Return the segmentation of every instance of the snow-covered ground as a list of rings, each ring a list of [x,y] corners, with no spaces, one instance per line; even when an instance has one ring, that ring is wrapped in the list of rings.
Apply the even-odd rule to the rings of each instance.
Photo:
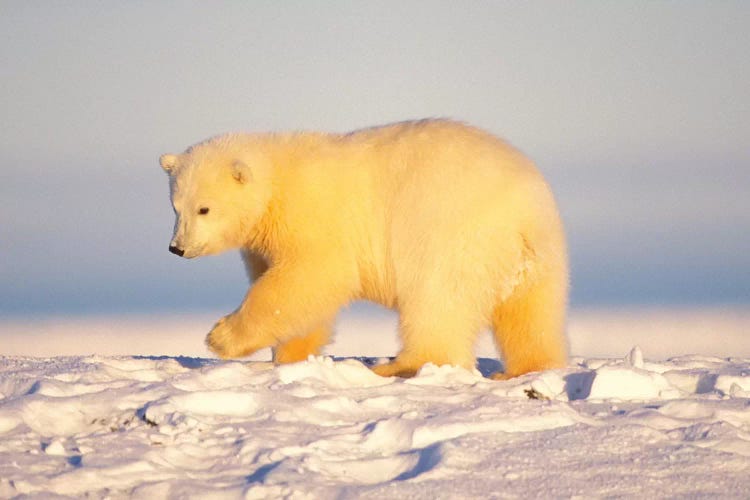
[[[175,318],[113,318],[0,322],[0,402],[0,499],[19,495],[160,498],[438,498],[701,497],[750,498],[750,317],[742,309],[705,311],[573,312],[570,325],[573,360],[568,368],[497,383],[482,376],[501,368],[486,337],[478,349],[480,359],[477,372],[427,365],[410,380],[379,378],[366,367],[377,359],[351,357],[393,355],[396,346],[391,315],[350,314],[342,320],[337,341],[329,351],[344,357],[319,357],[299,364],[276,367],[265,361],[225,362],[206,357],[200,341],[216,315]]]

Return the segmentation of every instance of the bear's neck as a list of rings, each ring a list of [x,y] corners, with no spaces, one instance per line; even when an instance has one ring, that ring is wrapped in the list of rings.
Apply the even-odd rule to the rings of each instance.
[[[285,241],[281,233],[283,225],[279,218],[280,211],[277,200],[271,199],[265,212],[258,221],[249,231],[249,236],[246,245],[247,249],[266,258],[270,262],[276,262],[283,252],[278,242]]]

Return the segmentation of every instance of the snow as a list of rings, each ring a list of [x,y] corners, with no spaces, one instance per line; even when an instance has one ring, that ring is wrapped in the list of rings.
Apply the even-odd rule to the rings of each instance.
[[[595,311],[572,315],[571,338],[575,356],[567,368],[531,374],[504,382],[486,378],[501,367],[487,344],[479,346],[477,370],[427,365],[413,379],[381,378],[368,369],[396,351],[392,316],[344,318],[332,354],[276,368],[263,353],[248,361],[223,361],[205,357],[200,336],[214,316],[102,318],[0,322],[0,499],[18,496],[116,498],[419,498],[699,497],[750,498],[750,353],[747,342],[747,313],[710,311],[705,315],[645,311],[657,328],[683,325],[680,337],[628,332],[623,325],[648,327],[641,319],[620,313]],[[612,355],[612,331],[638,342]],[[596,325],[603,325],[596,339],[586,333]]]

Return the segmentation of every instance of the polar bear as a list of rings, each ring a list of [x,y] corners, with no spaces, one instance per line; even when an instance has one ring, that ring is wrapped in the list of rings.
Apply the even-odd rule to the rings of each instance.
[[[393,361],[373,368],[381,376],[413,376],[424,363],[457,365],[471,370],[475,365],[474,344],[479,331],[489,326],[504,360],[505,371],[494,378],[510,378],[529,372],[561,367],[566,363],[565,317],[568,289],[568,266],[563,228],[552,193],[537,168],[517,150],[485,131],[451,120],[407,121],[343,134],[305,133],[224,134],[194,145],[181,154],[164,154],[159,161],[168,174],[176,221],[169,251],[187,259],[239,248],[253,284],[239,307],[214,325],[205,342],[221,358],[239,358],[272,346],[276,363],[295,362],[319,353],[329,339],[337,310],[352,300],[370,300],[398,311],[402,349]]]

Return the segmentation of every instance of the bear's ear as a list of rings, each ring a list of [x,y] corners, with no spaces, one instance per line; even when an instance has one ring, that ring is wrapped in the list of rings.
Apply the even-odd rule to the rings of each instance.
[[[239,160],[235,160],[232,165],[232,175],[235,180],[240,183],[244,184],[252,181],[252,173],[250,168],[243,162]]]
[[[162,168],[163,168],[165,172],[170,173],[173,171],[177,164],[177,156],[172,154],[165,154],[160,157],[160,164]]]

